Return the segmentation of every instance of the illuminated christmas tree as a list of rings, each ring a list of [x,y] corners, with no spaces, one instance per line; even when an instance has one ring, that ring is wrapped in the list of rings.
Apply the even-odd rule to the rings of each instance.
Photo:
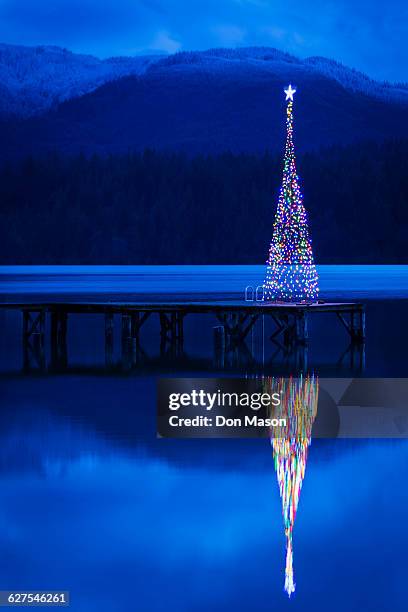
[[[313,423],[317,414],[318,394],[318,380],[314,377],[307,376],[296,379],[269,379],[266,389],[267,393],[279,392],[281,396],[280,406],[273,413],[272,417],[285,418],[287,425],[280,429],[274,428],[271,440],[275,469],[277,476],[282,504],[282,509],[286,541],[285,590],[290,598],[295,589],[293,566],[293,529],[306,467],[308,449],[311,443],[311,435]]]
[[[318,295],[318,280],[307,223],[307,217],[299,184],[296,168],[293,139],[293,95],[297,91],[290,86],[285,90],[287,105],[287,132],[283,176],[277,211],[273,228],[273,235],[268,258],[266,277],[263,285],[264,291],[264,300],[285,301],[305,301],[316,300]]]

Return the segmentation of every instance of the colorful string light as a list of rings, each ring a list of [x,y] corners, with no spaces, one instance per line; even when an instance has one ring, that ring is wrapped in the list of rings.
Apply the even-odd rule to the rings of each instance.
[[[268,258],[266,276],[263,286],[264,292],[264,300],[283,301],[307,301],[316,300],[318,296],[318,277],[314,261],[311,242],[308,230],[307,217],[299,184],[299,178],[296,172],[296,168],[293,138],[293,94],[297,91],[290,86],[285,90],[287,103],[287,132],[282,186],[280,192],[277,211],[273,228],[273,235]]]
[[[295,589],[293,566],[293,529],[303,481],[305,474],[308,451],[311,441],[312,426],[317,413],[318,393],[318,379],[313,376],[295,378],[267,379],[267,393],[276,392],[281,393],[281,402],[279,407],[274,410],[273,417],[286,417],[286,427],[280,429],[274,428],[271,439],[274,461],[282,504],[282,509],[286,541],[285,590],[290,598]]]

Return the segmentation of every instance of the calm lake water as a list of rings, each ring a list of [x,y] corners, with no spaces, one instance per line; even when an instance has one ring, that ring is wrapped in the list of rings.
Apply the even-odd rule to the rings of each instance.
[[[189,296],[193,299],[202,294],[223,297],[231,295],[243,297],[246,286],[251,285],[255,288],[263,282],[265,266],[0,266],[0,296],[4,301],[4,296],[27,295],[34,296],[38,294],[53,295],[57,300],[59,296],[97,297],[142,296],[178,295]],[[373,299],[408,298],[408,266],[353,265],[347,266],[318,266],[321,296],[327,299],[332,298],[357,299],[362,297]]]
[[[296,592],[290,601],[283,590],[285,549],[280,500],[269,443],[265,440],[156,440],[156,379],[150,371],[127,374],[103,371],[103,321],[100,317],[74,318],[69,324],[69,354],[77,370],[64,373],[22,373],[21,368],[21,322],[19,313],[0,310],[0,549],[1,555],[0,590],[71,590],[72,611],[88,612],[245,610],[406,611],[407,490],[403,484],[408,468],[408,441],[313,440],[294,530],[294,560]],[[204,290],[227,295],[241,292],[243,284],[258,283],[259,270],[247,281],[246,269],[189,269],[184,276],[181,270],[159,268],[156,274],[146,278],[141,268],[131,272],[122,269],[120,277],[111,269],[79,271],[71,268],[59,272],[47,268],[19,271],[2,268],[0,282],[1,300],[29,293],[33,297],[46,293],[57,299],[69,293],[72,299],[133,294],[202,291],[201,277],[209,278]],[[408,269],[387,267],[340,269],[320,269],[322,293],[345,298],[367,297],[366,375],[406,376]],[[347,342],[339,323],[323,319],[311,327],[310,367],[327,369]],[[211,367],[213,320],[186,319],[186,350],[198,371]],[[154,357],[157,347],[157,325],[153,320],[142,341]],[[171,364],[159,362],[155,374],[171,370]],[[262,330],[257,327],[253,340],[258,349]]]

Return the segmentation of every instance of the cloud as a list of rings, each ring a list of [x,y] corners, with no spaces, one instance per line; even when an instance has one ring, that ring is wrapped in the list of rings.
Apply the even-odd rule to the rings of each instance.
[[[268,26],[270,27],[265,27],[264,26],[263,31],[266,35],[271,37],[271,39],[278,41],[282,41],[286,37],[287,33],[285,29],[279,27],[273,26]]]
[[[293,0],[289,3],[285,0],[103,0],[35,0],[1,0],[0,5],[0,40],[9,43],[34,45],[41,44],[53,44],[104,57],[126,53],[128,49],[152,49],[153,45],[169,52],[181,49],[204,49],[216,46],[275,45],[282,50],[299,56],[320,55],[335,59],[375,77],[393,80],[408,80],[408,49],[406,43],[408,36],[408,3],[404,0],[390,0],[386,3],[375,0],[362,0],[358,3],[348,0],[315,0],[312,12],[308,0]]]
[[[155,36],[152,42],[148,47],[148,49],[159,51],[164,51],[168,53],[174,53],[178,51],[182,48],[182,44],[177,40],[171,37],[169,33],[165,31],[159,31]]]
[[[293,38],[294,42],[298,45],[303,45],[305,42],[305,40],[303,36],[296,32],[293,33]]]
[[[226,46],[233,46],[242,44],[245,40],[246,36],[246,31],[242,28],[235,25],[218,25],[213,28],[214,32],[218,38],[221,45]]]

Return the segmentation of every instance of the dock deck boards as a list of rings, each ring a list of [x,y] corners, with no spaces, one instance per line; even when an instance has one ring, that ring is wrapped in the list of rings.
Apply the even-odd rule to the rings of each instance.
[[[364,309],[364,304],[357,302],[289,303],[281,302],[263,302],[236,300],[210,300],[206,301],[153,301],[149,302],[129,301],[114,301],[96,302],[72,301],[56,302],[48,301],[44,302],[38,301],[4,302],[0,304],[0,308],[6,309],[54,312],[78,313],[135,312],[164,312],[181,311],[186,314],[191,313],[200,313],[223,312],[227,311],[263,314],[305,312],[343,312],[360,311]]]

